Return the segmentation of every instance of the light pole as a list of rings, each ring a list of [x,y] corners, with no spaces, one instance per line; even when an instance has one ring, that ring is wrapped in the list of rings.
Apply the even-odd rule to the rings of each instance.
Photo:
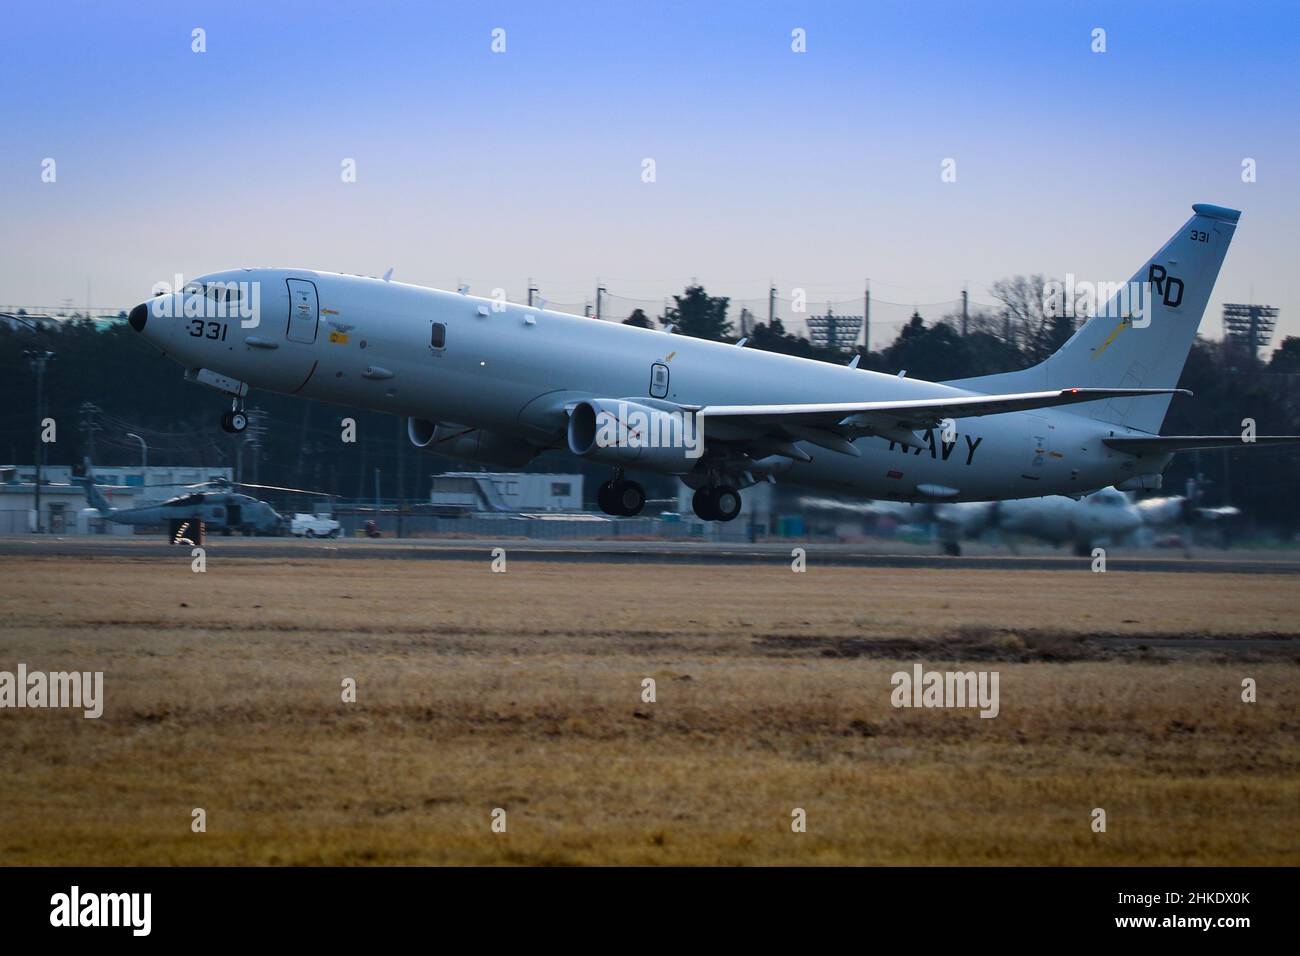
[[[147,483],[147,457],[148,453],[147,444],[142,437],[134,433],[127,433],[126,437],[135,439],[140,442],[142,453],[142,487]]]
[[[36,469],[35,486],[36,533],[42,533],[43,529],[41,513],[41,483],[47,451],[43,433],[46,414],[44,396],[44,383],[46,364],[54,358],[55,352],[45,349],[29,349],[24,351],[30,366],[36,375],[37,393],[38,446],[35,465]]]

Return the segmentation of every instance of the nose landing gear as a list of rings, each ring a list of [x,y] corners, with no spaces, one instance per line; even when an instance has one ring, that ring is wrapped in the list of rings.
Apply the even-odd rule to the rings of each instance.
[[[742,502],[739,491],[732,486],[723,484],[721,485],[708,485],[700,488],[693,495],[692,506],[696,515],[704,521],[731,521],[740,513]]]
[[[243,408],[243,403],[241,399],[235,399],[232,403],[232,409],[221,416],[220,423],[222,430],[228,433],[237,434],[245,431],[248,424],[247,416]]]
[[[632,517],[640,514],[644,506],[646,498],[643,487],[637,482],[624,479],[622,471],[618,469],[612,479],[602,484],[597,491],[597,503],[604,513],[614,516]]]

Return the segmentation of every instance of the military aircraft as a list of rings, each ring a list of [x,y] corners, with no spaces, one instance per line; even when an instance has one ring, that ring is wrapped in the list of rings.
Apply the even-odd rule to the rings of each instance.
[[[1178,528],[1189,539],[1192,524],[1224,523],[1241,513],[1233,506],[1208,507],[1197,504],[1199,497],[1195,482],[1189,481],[1186,496],[1165,496],[1136,500],[1134,494],[1108,487],[1078,498],[1056,496],[988,502],[964,502],[917,505],[886,501],[856,503],[805,497],[799,502],[807,508],[889,516],[901,522],[932,524],[945,554],[960,556],[962,540],[977,539],[989,531],[996,531],[1002,541],[1014,550],[1014,537],[1026,537],[1058,546],[1069,543],[1076,555],[1088,556],[1096,546],[1112,546],[1134,541],[1142,532]]]
[[[588,318],[381,279],[295,269],[245,269],[211,274],[131,309],[130,326],[186,369],[186,378],[222,392],[231,401],[221,426],[235,433],[248,426],[243,403],[250,387],[407,416],[407,436],[417,448],[466,460],[519,468],[545,449],[561,449],[612,469],[597,498],[606,513],[631,517],[643,510],[646,492],[623,469],[638,468],[677,476],[694,491],[693,510],[703,520],[732,521],[741,510],[741,488],[775,480],[864,497],[919,502],[983,501],[1086,494],[1102,487],[1156,490],[1173,453],[1184,450],[1300,441],[1287,436],[1160,436],[1159,430],[1177,383],[1240,215],[1238,210],[1197,203],[1192,216],[1054,355],[1030,369],[947,382],[929,382]]]
[[[1165,496],[1135,500],[1133,494],[1107,488],[1076,499],[1059,496],[999,502],[942,504],[934,507],[939,534],[946,553],[959,555],[961,538],[975,538],[986,529],[996,529],[999,533],[1035,538],[1055,545],[1070,544],[1076,555],[1088,556],[1097,546],[1112,546],[1134,541],[1143,533],[1164,529],[1180,529],[1185,543],[1190,541],[1192,524],[1224,523],[1241,513],[1233,506],[1206,507],[1195,504],[1197,497],[1193,489],[1185,496]]]
[[[322,494],[303,490],[234,482],[221,478],[188,486],[192,490],[154,505],[122,510],[113,507],[104,497],[87,462],[86,476],[73,479],[82,485],[89,503],[105,519],[114,523],[138,526],[166,526],[172,543],[200,544],[205,532],[217,531],[227,535],[237,531],[247,535],[273,535],[282,533],[286,526],[285,519],[266,502],[233,490],[233,486],[307,494]]]

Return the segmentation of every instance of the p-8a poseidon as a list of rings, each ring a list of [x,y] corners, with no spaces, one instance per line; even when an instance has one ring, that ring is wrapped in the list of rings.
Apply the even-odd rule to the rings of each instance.
[[[521,467],[543,450],[560,448],[613,470],[598,496],[603,511],[634,516],[644,507],[645,491],[623,469],[643,469],[677,476],[695,491],[693,509],[703,520],[731,520],[741,511],[740,490],[759,481],[778,481],[867,497],[913,502],[971,501],[1082,494],[1111,485],[1122,489],[1157,488],[1174,451],[1242,444],[1241,435],[1160,437],[1158,433],[1239,218],[1236,210],[1198,203],[1190,220],[1055,355],[1029,369],[963,380],[932,382],[863,370],[375,278],[293,269],[256,268],[214,273],[132,309],[129,324],[186,369],[186,377],[224,392],[232,402],[221,423],[230,432],[245,428],[244,399],[250,387],[406,416],[409,439],[418,448],[497,466]],[[1256,445],[1295,439],[1256,437]]]

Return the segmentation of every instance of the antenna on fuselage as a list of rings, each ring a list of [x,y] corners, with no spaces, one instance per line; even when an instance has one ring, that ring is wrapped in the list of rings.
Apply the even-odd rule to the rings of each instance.
[[[390,267],[383,275],[383,281],[388,282],[390,281],[394,271],[394,267]]]

